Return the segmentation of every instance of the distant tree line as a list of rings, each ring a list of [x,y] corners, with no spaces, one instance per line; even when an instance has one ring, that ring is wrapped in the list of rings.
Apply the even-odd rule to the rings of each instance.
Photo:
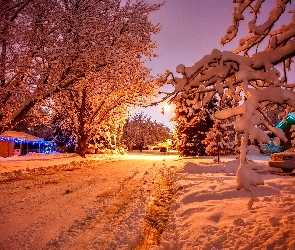
[[[150,116],[149,117],[142,112],[140,113],[136,113],[135,115],[128,119],[124,127],[123,133],[121,141],[127,146],[130,151],[134,149],[142,151],[146,147],[151,146],[155,146],[159,143],[167,140],[172,138],[172,134],[169,128],[163,124],[156,121],[152,121]]]

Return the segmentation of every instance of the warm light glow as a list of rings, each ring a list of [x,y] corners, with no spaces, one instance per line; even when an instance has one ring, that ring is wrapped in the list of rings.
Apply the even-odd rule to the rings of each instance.
[[[142,153],[138,152],[132,152],[132,153],[124,155],[123,157],[127,159],[144,159],[157,160],[162,161],[166,159],[174,160],[178,160],[179,158],[178,154],[174,154],[172,155],[166,154],[166,155],[162,153],[156,152],[146,152]]]
[[[169,111],[171,108],[171,106],[167,103],[165,103],[163,107],[165,111]]]

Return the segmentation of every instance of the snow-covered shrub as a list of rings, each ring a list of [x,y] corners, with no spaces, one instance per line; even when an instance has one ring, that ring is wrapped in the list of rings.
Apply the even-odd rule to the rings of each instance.
[[[257,155],[261,154],[260,148],[257,146],[253,145],[249,145],[247,148],[247,155]]]

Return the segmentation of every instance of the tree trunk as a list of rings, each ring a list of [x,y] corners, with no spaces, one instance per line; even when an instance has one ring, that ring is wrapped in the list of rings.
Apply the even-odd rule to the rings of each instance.
[[[89,140],[87,135],[85,131],[86,121],[86,112],[87,108],[86,107],[87,97],[87,93],[86,88],[84,88],[81,93],[81,97],[79,110],[78,115],[78,129],[77,142],[77,146],[76,153],[85,158],[86,156],[87,148]]]
[[[141,141],[139,145],[139,149],[141,153],[143,151],[144,143],[144,139],[142,136]]]
[[[85,136],[79,136],[79,138],[77,138],[77,142],[76,153],[80,155],[81,157],[85,158],[86,156],[87,148],[88,144]]]

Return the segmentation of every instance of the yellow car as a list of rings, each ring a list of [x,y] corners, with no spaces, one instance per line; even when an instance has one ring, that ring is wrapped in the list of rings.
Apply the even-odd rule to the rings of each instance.
[[[271,154],[269,165],[271,167],[277,168],[281,168],[284,172],[289,173],[291,173],[295,168],[295,148],[291,148],[291,149],[284,151],[285,152],[275,153]]]

